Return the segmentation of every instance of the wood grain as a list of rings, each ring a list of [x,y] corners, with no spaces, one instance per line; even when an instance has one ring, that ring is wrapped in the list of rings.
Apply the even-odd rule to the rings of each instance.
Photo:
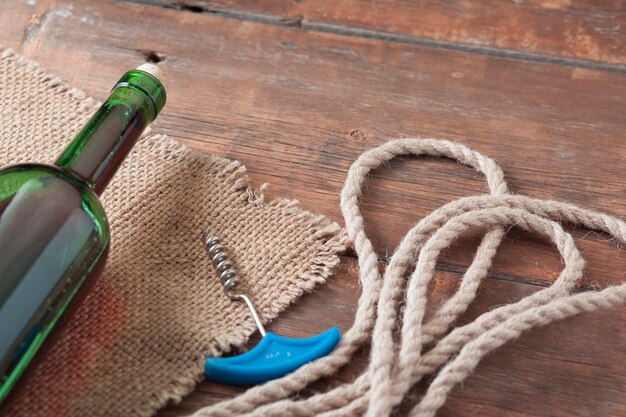
[[[449,400],[436,416],[545,416],[619,416],[626,413],[626,399],[623,395],[626,384],[623,361],[626,350],[626,337],[620,329],[626,324],[626,310],[617,309],[580,316],[531,331],[488,356],[465,382],[455,388]],[[307,336],[337,324],[342,331],[348,328],[354,313],[359,286],[355,283],[356,265],[354,258],[346,258],[331,280],[313,294],[304,297],[269,328],[274,332],[299,337]],[[466,323],[495,306],[513,302],[532,293],[537,287],[496,279],[488,279],[482,285],[478,298],[459,322]],[[228,398],[235,392],[243,392],[242,388],[228,388],[211,382],[202,382],[194,393],[179,405],[168,407],[159,413],[159,417],[172,417],[186,415],[207,404]],[[429,299],[433,307],[452,294],[459,282],[459,274],[439,271],[430,286]],[[312,391],[321,391],[332,385],[353,380],[366,365],[368,351],[359,354],[352,363],[331,381],[324,380],[312,387]],[[411,393],[414,399],[423,393],[425,386],[421,385]],[[319,298],[332,301],[320,306]],[[615,332],[609,340],[605,337]]]
[[[594,62],[607,68],[626,69],[626,5],[623,1],[565,0],[515,0],[509,1],[491,0],[469,1],[396,0],[386,1],[342,0],[271,0],[267,1],[235,0],[134,0],[144,3],[176,8],[192,12],[220,14],[235,18],[268,22],[273,24],[297,26],[310,30],[333,32],[392,40],[409,43],[418,43],[450,49],[459,49],[481,53],[540,60],[562,58],[561,63],[573,65],[586,64],[577,60]]]
[[[350,163],[364,150],[391,138],[405,136],[442,137],[462,142],[500,161],[513,192],[572,202],[620,216],[626,214],[626,184],[618,173],[626,161],[626,143],[623,139],[626,85],[622,74],[464,54],[409,45],[315,33],[174,10],[127,4],[106,5],[75,3],[68,12],[67,5],[56,5],[36,35],[22,45],[22,51],[94,96],[104,97],[118,73],[144,60],[152,52],[165,58],[161,63],[172,81],[170,100],[156,127],[196,149],[244,160],[255,183],[271,182],[270,194],[299,198],[305,208],[323,213],[340,222],[337,196]],[[422,159],[397,161],[373,174],[363,203],[369,233],[382,256],[391,253],[408,228],[431,210],[455,198],[486,191],[480,175],[449,162]],[[563,265],[552,246],[514,231],[498,255],[492,273],[539,281],[556,277]],[[575,234],[588,260],[586,285],[602,286],[626,278],[626,258],[596,235],[582,231]],[[442,262],[454,269],[468,265],[477,239],[466,241],[446,253]],[[78,65],[68,66],[64,57],[69,49]]]
[[[246,20],[242,17],[125,3],[41,0],[34,5],[15,1],[0,11],[0,43],[17,49],[93,96],[104,98],[120,73],[147,60],[158,61],[171,79],[169,101],[155,128],[199,150],[243,160],[254,183],[271,182],[269,196],[297,197],[304,207],[341,221],[337,196],[351,162],[366,149],[397,136],[443,137],[462,142],[500,161],[513,192],[568,201],[626,217],[626,184],[620,174],[626,161],[624,105],[626,90],[625,75],[619,72],[488,55],[422,45],[332,33]],[[440,415],[623,415],[626,411],[624,400],[624,309],[581,316],[532,332],[490,356],[462,387],[458,387]],[[375,172],[368,184],[363,205],[369,232],[383,259],[391,252],[409,227],[429,211],[454,198],[486,191],[479,174],[450,162],[407,157]],[[498,304],[509,302],[549,284],[563,265],[551,245],[513,229],[500,251],[491,274],[466,320]],[[347,257],[329,284],[301,301],[272,325],[277,332],[294,336],[311,334],[335,323],[345,330],[351,323],[358,290],[354,259]],[[606,237],[575,230],[576,239],[588,262],[585,285],[600,287],[626,279],[626,258]],[[478,238],[469,236],[444,253],[433,292],[435,300],[449,293],[469,262]],[[205,383],[181,405],[163,411],[162,416],[182,415],[216,399],[233,395],[238,390]],[[339,380],[350,380],[367,359],[366,352]],[[317,388],[338,382],[326,381]]]

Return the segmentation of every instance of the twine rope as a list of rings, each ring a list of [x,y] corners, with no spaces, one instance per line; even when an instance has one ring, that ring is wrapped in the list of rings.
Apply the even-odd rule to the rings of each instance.
[[[496,162],[462,145],[445,140],[408,138],[388,142],[361,155],[350,168],[341,196],[341,207],[348,233],[358,257],[359,273],[362,289],[353,326],[346,332],[337,348],[328,356],[311,363],[284,377],[250,389],[242,395],[198,410],[193,417],[264,416],[388,416],[405,397],[412,386],[428,375],[438,372],[418,404],[408,414],[413,417],[432,417],[444,403],[450,391],[470,374],[485,355],[528,330],[584,312],[610,308],[623,304],[626,299],[626,284],[609,287],[601,291],[572,293],[577,281],[583,277],[584,261],[570,234],[563,230],[562,223],[606,233],[618,243],[626,244],[626,222],[611,216],[566,203],[509,194],[502,171]],[[404,237],[381,277],[377,256],[364,228],[364,223],[358,203],[362,188],[370,171],[400,155],[425,155],[449,158],[471,167],[484,174],[491,194],[461,198],[438,208],[416,224]],[[514,303],[486,312],[468,324],[448,330],[475,298],[477,289],[491,266],[494,255],[506,232],[513,225],[553,241],[563,260],[564,268],[552,285]],[[485,231],[472,263],[462,278],[456,293],[440,306],[428,321],[424,321],[428,285],[434,274],[436,262],[442,250],[470,229]],[[317,380],[335,373],[350,361],[354,353],[368,342],[372,343],[369,367],[354,381],[305,399],[287,398]],[[407,301],[403,316],[398,316],[399,305],[403,298]],[[401,332],[399,342],[393,339],[399,323]],[[413,264],[414,268],[407,283],[405,279]]]

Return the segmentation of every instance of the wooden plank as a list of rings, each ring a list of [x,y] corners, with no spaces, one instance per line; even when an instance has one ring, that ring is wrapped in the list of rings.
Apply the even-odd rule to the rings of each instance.
[[[18,48],[92,95],[104,97],[120,72],[154,55],[164,57],[161,65],[171,74],[170,101],[157,128],[200,150],[243,159],[257,184],[269,180],[279,195],[300,197],[305,207],[340,219],[336,195],[350,162],[367,147],[383,142],[389,136],[414,134],[445,136],[460,140],[502,161],[513,189],[538,196],[566,199],[624,216],[624,184],[618,174],[626,156],[623,141],[623,75],[475,56],[418,47],[300,31],[171,10],[108,3],[58,2],[43,12],[50,17],[31,27],[31,36],[23,42],[18,29],[0,33],[0,42]],[[440,415],[624,415],[624,397],[624,309],[573,318],[532,332],[491,355],[462,387],[457,387]],[[383,253],[391,249],[410,224],[433,207],[453,197],[485,190],[478,175],[449,163],[401,160],[375,174],[367,191],[365,211],[374,240]],[[557,256],[541,243],[523,235],[509,242],[496,262],[496,278],[487,281],[466,320],[497,305],[518,299],[538,288],[508,279],[550,278],[561,265]],[[347,258],[327,286],[300,301],[270,327],[279,333],[304,336],[335,323],[345,330],[350,324],[358,287],[353,259]],[[616,282],[624,279],[623,256],[595,241],[581,243],[591,261],[588,281]],[[180,415],[235,392],[230,388],[204,383],[183,404],[163,411],[162,416]],[[463,266],[471,252],[471,240],[448,252],[443,267]],[[433,287],[435,301],[459,280],[455,272],[440,272]],[[0,23],[17,21],[18,16],[0,8]],[[349,381],[356,372],[351,368],[340,377]],[[363,366],[366,353],[356,363]],[[333,314],[314,314],[323,310]]]
[[[626,414],[626,397],[622,394],[626,388],[626,367],[623,358],[626,353],[626,336],[621,330],[626,323],[626,312],[622,309],[583,315],[531,331],[489,355],[478,367],[475,373],[454,390],[449,400],[436,416],[452,416],[501,415],[514,416],[620,416]],[[344,332],[351,323],[360,286],[355,282],[356,264],[354,259],[346,257],[331,280],[313,294],[304,297],[270,326],[272,332],[300,337],[307,336],[337,324]],[[532,293],[538,287],[489,278],[482,286],[476,301],[459,323],[466,323],[495,306],[515,301]],[[160,412],[158,417],[172,417],[186,415],[205,405],[214,403],[242,392],[243,388],[229,387],[204,381],[197,390],[180,404],[170,406]],[[434,279],[429,297],[433,306],[450,296],[458,284],[459,274],[439,271]],[[359,354],[352,363],[331,381],[332,385],[353,380],[368,363],[368,351]],[[324,391],[330,381],[323,381],[314,385],[312,392]],[[423,386],[415,391],[416,395],[423,392]],[[325,313],[317,314],[322,308]]]
[[[0,46],[4,48],[10,48],[22,53],[24,46],[28,45],[36,48],[37,43],[40,41],[39,37],[41,28],[47,25],[48,21],[71,16],[73,7],[71,3],[65,1],[49,0],[30,0],[24,1],[13,0],[6,2],[5,7],[0,7]]]
[[[75,3],[55,5],[45,22],[22,46],[23,52],[96,97],[104,97],[120,72],[143,61],[152,53],[163,58],[161,64],[171,78],[170,101],[155,127],[203,152],[211,152],[244,161],[255,183],[271,182],[270,195],[297,197],[307,209],[322,212],[341,222],[337,195],[351,162],[367,148],[399,136],[444,137],[460,141],[500,161],[514,192],[573,202],[625,217],[626,195],[620,172],[626,160],[626,144],[622,138],[625,124],[622,112],[626,95],[625,75],[465,54],[408,45],[318,33],[140,5]],[[364,206],[369,232],[381,254],[391,253],[410,225],[433,209],[454,198],[486,191],[480,175],[449,162],[404,159],[376,172],[368,185]],[[502,277],[519,276],[538,280],[553,279],[563,266],[552,246],[514,232],[498,255],[492,272]],[[583,231],[575,234],[588,260],[587,284],[600,286],[624,280],[626,258],[600,238]],[[468,265],[477,239],[468,239],[446,253],[442,262],[454,269]],[[67,65],[67,51],[71,49],[74,65]]]
[[[0,7],[0,27],[2,28],[0,38],[0,46],[11,48],[19,50],[22,43],[30,40],[31,36],[36,35],[39,21],[46,10],[53,9],[53,4],[51,0],[44,0],[43,2],[31,4],[15,1],[11,3],[11,7]]]
[[[480,53],[498,54],[498,49],[521,52],[538,59],[546,55],[568,59],[592,61],[622,65],[626,65],[626,6],[623,1],[601,2],[590,0],[525,0],[501,1],[495,0],[465,1],[458,0],[445,2],[404,0],[376,1],[350,0],[271,0],[262,2],[246,0],[139,0],[140,2],[178,8],[192,12],[219,13],[237,18],[267,21],[277,24],[297,25],[309,30],[334,31],[375,37],[396,39],[405,42],[422,43],[440,47],[469,50]]]

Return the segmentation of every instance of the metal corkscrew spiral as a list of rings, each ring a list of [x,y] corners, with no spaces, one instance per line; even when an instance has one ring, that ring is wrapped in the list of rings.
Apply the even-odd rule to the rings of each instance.
[[[208,254],[226,293],[230,295],[229,292],[235,289],[239,283],[239,279],[237,278],[237,274],[230,261],[223,245],[218,237],[210,235],[210,229],[207,228],[202,234],[201,238],[204,246]]]
[[[265,336],[266,332],[259,316],[252,302],[248,296],[242,293],[235,293],[234,289],[238,286],[240,282],[237,276],[237,273],[229,259],[225,248],[222,244],[218,236],[212,236],[210,228],[208,228],[201,234],[201,239],[204,247],[207,252],[220,280],[225,292],[230,299],[237,301],[244,301],[249,309],[257,327],[262,336]]]

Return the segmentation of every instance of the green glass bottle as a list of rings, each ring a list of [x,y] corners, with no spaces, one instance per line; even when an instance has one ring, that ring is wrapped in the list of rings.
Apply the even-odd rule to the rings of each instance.
[[[53,165],[33,164],[14,165],[0,171],[0,405],[4,401],[55,325],[70,306],[74,307],[78,298],[99,273],[104,265],[109,245],[109,229],[105,212],[98,197],[103,191],[148,124],[154,120],[165,104],[166,97],[159,69],[151,65],[143,65],[138,68],[125,73],[112,90],[111,95]]]

